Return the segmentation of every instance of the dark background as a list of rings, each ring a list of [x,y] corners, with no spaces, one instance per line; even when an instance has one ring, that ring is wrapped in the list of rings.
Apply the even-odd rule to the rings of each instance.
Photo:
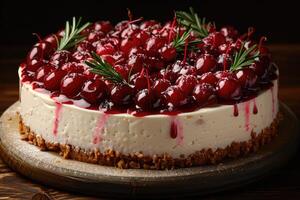
[[[85,19],[91,21],[106,19],[116,22],[127,18],[126,8],[130,8],[136,18],[142,16],[147,19],[156,19],[163,20],[172,19],[174,10],[187,10],[189,6],[193,6],[200,16],[204,16],[216,22],[217,27],[228,24],[238,27],[240,32],[246,32],[248,26],[255,26],[257,37],[263,35],[268,36],[268,43],[274,61],[278,64],[280,73],[279,99],[286,104],[300,117],[300,34],[300,10],[296,0],[272,1],[263,0],[245,1],[215,0],[211,1],[205,0],[192,1],[184,0],[171,0],[147,1],[143,0],[121,1],[112,0],[98,1],[81,0],[65,1],[32,1],[0,0],[0,114],[18,100],[18,78],[17,74],[18,66],[25,57],[30,47],[38,40],[32,35],[33,31],[43,36],[52,33],[63,27],[66,20],[70,20],[72,16],[81,16]],[[246,200],[261,199],[300,199],[300,161],[299,153],[284,168],[277,170],[270,176],[245,187],[219,194],[207,199],[242,199]],[[8,168],[0,158],[0,196],[9,199],[31,199],[34,195],[42,193],[55,199],[86,199],[78,196],[46,187],[24,178]]]
[[[120,1],[113,0],[97,1],[91,1],[87,0],[81,1],[76,0],[70,1],[27,1],[1,0],[0,5],[0,45],[31,45],[37,40],[31,33],[35,32],[45,36],[50,33],[55,32],[59,29],[64,27],[65,21],[71,19],[72,16],[81,16],[86,20],[93,21],[103,19],[110,20],[115,23],[128,17],[126,8],[130,8],[135,18],[142,16],[146,19],[156,19],[164,21],[172,19],[174,10],[187,10],[189,6],[193,6],[200,16],[204,16],[211,20],[215,21],[218,27],[229,24],[236,26],[240,32],[246,32],[248,26],[254,26],[257,31],[257,35],[267,35],[270,43],[289,43],[300,42],[300,33],[299,22],[300,16],[297,1],[293,1],[289,0],[281,1],[254,0],[250,1],[232,1],[228,0],[224,1],[194,0],[195,1],[187,0],[156,0],[148,1],[144,0]]]

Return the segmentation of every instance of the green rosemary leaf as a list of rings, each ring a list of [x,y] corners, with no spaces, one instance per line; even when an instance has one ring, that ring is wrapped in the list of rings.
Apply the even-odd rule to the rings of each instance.
[[[87,61],[85,62],[88,66],[92,68],[91,71],[93,73],[101,75],[103,78],[114,83],[124,84],[128,84],[126,80],[116,71],[115,70],[111,65],[106,62],[99,56],[94,52],[90,53],[92,54],[93,60],[91,61]]]
[[[75,17],[73,17],[72,20],[72,24],[70,27],[70,22],[68,21],[66,22],[65,29],[65,33],[63,37],[59,40],[58,45],[58,50],[61,50],[68,49],[74,46],[78,43],[85,39],[85,36],[79,34],[84,30],[84,29],[90,25],[88,22],[82,25],[81,24],[81,16],[77,22]]]

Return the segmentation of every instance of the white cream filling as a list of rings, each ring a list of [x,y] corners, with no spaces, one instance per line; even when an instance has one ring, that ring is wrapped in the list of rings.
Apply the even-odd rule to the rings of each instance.
[[[142,152],[146,155],[150,155],[166,153],[176,158],[182,155],[188,155],[202,149],[209,148],[214,150],[218,148],[224,148],[229,145],[234,141],[239,142],[251,139],[251,131],[258,133],[271,124],[278,111],[278,83],[276,79],[272,88],[265,91],[252,100],[238,104],[239,116],[234,116],[234,105],[225,105],[209,108],[203,108],[193,112],[183,113],[175,117],[164,115],[151,115],[143,117],[136,117],[129,114],[115,114],[107,115],[100,111],[90,110],[67,104],[62,104],[61,110],[57,110],[56,103],[46,94],[33,90],[30,84],[25,83],[21,84],[20,91],[21,104],[20,105],[20,111],[23,121],[26,126],[30,127],[32,131],[42,136],[47,142],[51,142],[65,144],[70,144],[88,150],[97,148],[101,151],[112,149],[125,154],[136,152]],[[177,121],[178,127],[182,127],[182,132],[179,131],[177,138],[173,139],[170,135],[170,125],[172,120]],[[54,134],[55,114],[56,110],[58,114],[57,135]],[[249,106],[249,127],[247,130],[247,106]],[[258,113],[253,115],[254,100],[256,103]]]

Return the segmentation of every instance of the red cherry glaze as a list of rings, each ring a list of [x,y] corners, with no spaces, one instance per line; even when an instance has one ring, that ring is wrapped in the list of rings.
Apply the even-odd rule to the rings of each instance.
[[[102,45],[100,42],[98,45],[97,43],[96,52],[99,55],[111,54],[110,55],[114,54],[116,50],[115,51],[115,47],[111,44],[109,43]]]

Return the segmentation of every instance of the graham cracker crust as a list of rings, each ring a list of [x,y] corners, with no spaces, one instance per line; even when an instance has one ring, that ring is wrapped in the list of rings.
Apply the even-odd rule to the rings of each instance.
[[[266,128],[258,134],[253,132],[251,134],[251,139],[244,142],[233,142],[225,148],[219,148],[214,151],[211,149],[202,149],[188,156],[183,155],[179,158],[173,158],[166,153],[161,155],[153,155],[151,156],[145,155],[141,152],[136,152],[131,154],[125,155],[119,152],[109,149],[104,152],[100,152],[98,149],[87,151],[73,146],[69,144],[63,144],[47,142],[39,135],[31,131],[29,127],[25,126],[20,115],[19,116],[19,128],[22,140],[26,140],[29,143],[39,147],[43,151],[51,151],[58,152],[63,158],[76,160],[84,162],[108,166],[113,166],[118,168],[127,169],[131,168],[136,169],[148,169],[159,170],[181,168],[220,163],[226,159],[231,159],[247,155],[251,153],[257,152],[259,148],[268,143],[277,135],[280,116],[279,113],[270,126]]]

